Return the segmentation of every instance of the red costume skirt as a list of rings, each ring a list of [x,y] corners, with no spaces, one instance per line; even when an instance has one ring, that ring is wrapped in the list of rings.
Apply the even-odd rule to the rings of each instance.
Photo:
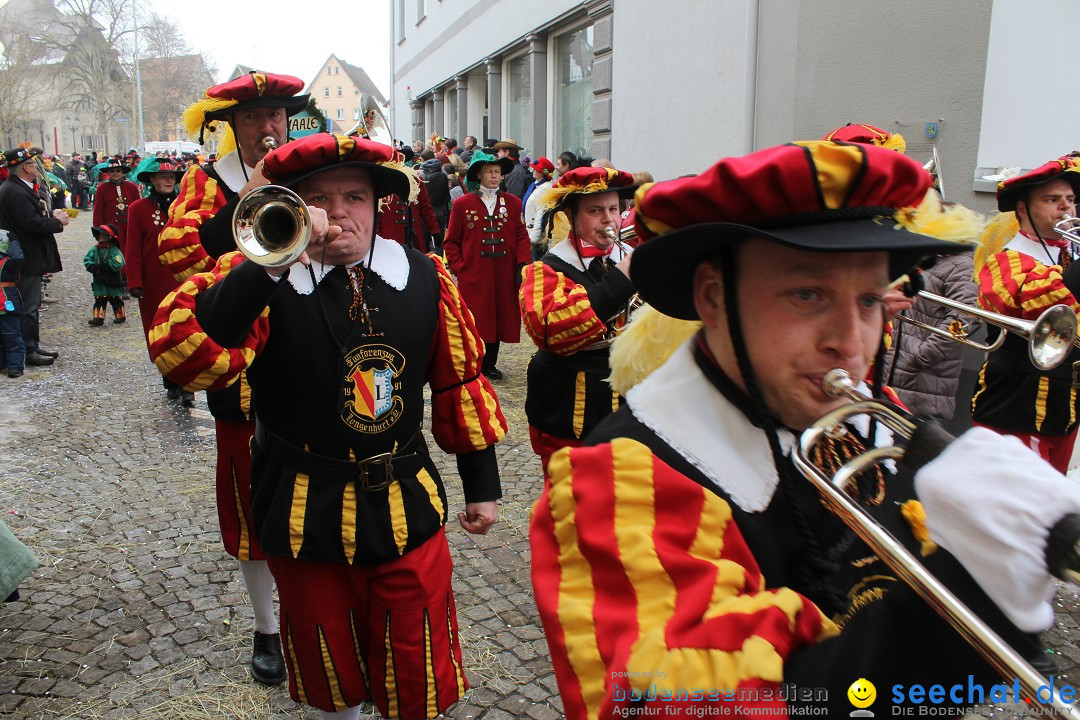
[[[540,458],[543,472],[546,478],[548,463],[552,454],[565,447],[576,448],[581,446],[581,441],[573,438],[561,438],[543,432],[529,424],[529,432],[532,449]]]
[[[265,560],[254,531],[250,498],[251,451],[250,445],[255,426],[254,421],[236,421],[216,420],[217,457],[216,488],[218,518],[224,546],[228,554],[242,561]]]
[[[332,713],[372,700],[383,716],[411,720],[431,719],[458,701],[468,686],[463,671],[451,577],[452,567],[444,529],[419,547],[400,558],[377,566],[356,566],[274,557],[267,559],[279,591],[283,649],[289,672],[289,693],[294,700]]]

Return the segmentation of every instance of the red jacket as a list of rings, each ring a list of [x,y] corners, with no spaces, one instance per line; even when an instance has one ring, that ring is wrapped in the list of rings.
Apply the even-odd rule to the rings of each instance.
[[[126,226],[131,205],[141,197],[137,184],[124,179],[118,186],[108,181],[102,182],[97,186],[94,203],[93,218],[93,225],[99,227],[104,224],[109,223],[115,224],[119,230],[120,249],[123,254],[127,256],[126,239],[127,230]]]
[[[437,235],[442,232],[438,223],[424,182],[420,182],[419,188],[420,192],[416,203],[412,204],[412,226],[416,248],[426,254],[429,250],[427,240],[428,234]],[[406,246],[405,237],[406,226],[405,203],[395,195],[390,195],[387,203],[380,208],[377,221],[377,234],[386,239],[391,239]]]
[[[142,295],[139,299],[140,314],[145,334],[149,333],[158,306],[168,293],[175,289],[180,284],[159,260],[158,237],[169,219],[167,213],[161,212],[155,200],[151,197],[137,200],[131,207],[128,214],[126,249],[126,271],[129,289],[142,288]]]
[[[515,196],[500,191],[492,220],[487,219],[487,209],[477,193],[469,193],[454,200],[444,239],[444,250],[450,269],[455,275],[462,295],[475,317],[477,327],[483,340],[488,343],[497,341],[518,342],[520,337],[521,314],[518,307],[517,294],[520,283],[520,268],[531,261],[531,245],[523,222],[521,200]]]

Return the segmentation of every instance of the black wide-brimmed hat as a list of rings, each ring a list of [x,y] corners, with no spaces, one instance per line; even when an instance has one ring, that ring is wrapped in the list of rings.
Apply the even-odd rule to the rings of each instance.
[[[642,298],[662,312],[675,318],[696,319],[692,278],[696,264],[719,253],[726,244],[754,236],[804,251],[832,253],[878,251],[889,252],[891,277],[897,277],[916,266],[924,257],[970,251],[972,246],[910,230],[920,226],[915,211],[925,200],[933,178],[919,163],[895,151],[871,145],[806,141],[766,149],[746,156],[723,159],[701,175],[642,186],[635,199],[635,228],[644,241],[635,251],[630,277]],[[973,239],[978,229],[972,224],[962,236]]]

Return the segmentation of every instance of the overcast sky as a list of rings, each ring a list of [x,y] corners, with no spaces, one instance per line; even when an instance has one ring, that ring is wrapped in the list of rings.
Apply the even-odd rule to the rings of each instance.
[[[330,54],[364,69],[385,96],[389,98],[389,3],[384,0],[365,0],[335,7],[334,3],[276,1],[257,3],[246,0],[187,0],[183,4],[161,0],[144,0],[145,4],[177,24],[191,48],[206,55],[218,68],[217,82],[223,82],[238,63],[262,70],[294,75],[309,84]]]

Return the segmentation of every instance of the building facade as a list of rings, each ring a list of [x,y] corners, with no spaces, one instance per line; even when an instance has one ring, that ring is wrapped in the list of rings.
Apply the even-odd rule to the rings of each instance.
[[[905,136],[912,156],[924,163],[936,147],[946,199],[992,212],[994,183],[981,178],[1004,167],[1029,168],[1075,148],[1079,120],[1066,110],[1048,111],[1046,102],[1072,83],[1062,43],[1045,41],[1062,28],[1080,27],[1080,6],[1071,0],[992,0],[958,3],[914,0],[901,4],[839,0],[545,0],[391,0],[391,123],[396,138],[414,140],[432,135],[513,138],[531,155],[553,157],[563,150],[611,159],[620,169],[650,171],[658,180],[701,171],[717,159],[797,139],[817,138],[848,121],[870,123]]]
[[[362,94],[369,94],[384,109],[387,105],[386,99],[362,68],[348,63],[331,54],[306,89],[321,110],[331,122],[335,132],[345,133],[354,128],[361,118],[360,102]]]

